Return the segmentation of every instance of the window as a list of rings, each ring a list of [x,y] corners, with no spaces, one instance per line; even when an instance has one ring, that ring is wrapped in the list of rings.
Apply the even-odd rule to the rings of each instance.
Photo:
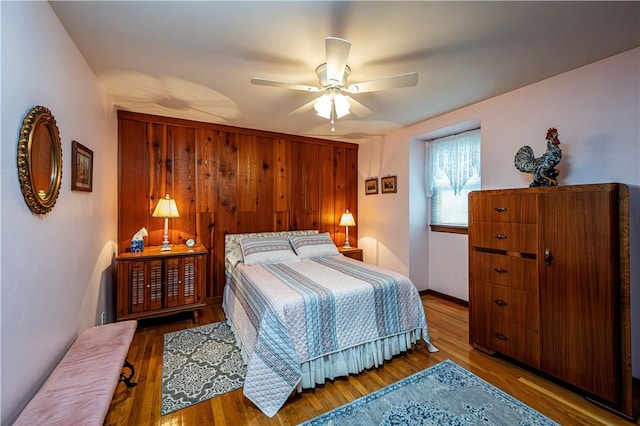
[[[426,142],[427,157],[425,166],[427,183],[427,196],[431,198],[431,226],[458,227],[468,227],[468,192],[481,189],[480,166],[480,128],[458,134],[437,139]]]

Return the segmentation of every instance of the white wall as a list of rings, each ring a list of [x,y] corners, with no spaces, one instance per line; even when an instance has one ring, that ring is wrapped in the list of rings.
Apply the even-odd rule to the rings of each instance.
[[[363,249],[364,261],[381,265],[409,276],[409,248],[407,237],[409,230],[408,216],[409,192],[409,169],[406,163],[409,156],[409,144],[392,145],[380,140],[360,145],[358,157],[359,182],[358,215],[358,247]],[[380,177],[397,174],[397,182],[398,192],[382,194],[380,186]],[[364,180],[370,177],[378,177],[378,185],[379,193],[374,195],[364,195]]]
[[[423,256],[425,253],[429,253],[429,231],[428,227],[424,226],[426,218],[430,216],[429,205],[426,198],[426,183],[424,173],[424,164],[426,153],[425,144],[420,141],[415,141],[409,145],[409,176],[408,180],[409,192],[409,255],[409,276],[413,278],[413,282],[419,290],[424,290],[428,289],[429,266],[429,259]]]
[[[37,390],[80,331],[99,322],[100,313],[105,311],[112,286],[112,265],[116,248],[117,202],[117,121],[115,113],[97,81],[47,2],[1,2],[1,135],[2,153],[1,164],[0,281],[1,293],[1,424],[9,424]],[[62,187],[56,204],[51,212],[43,216],[33,215],[24,201],[18,182],[16,160],[18,134],[25,114],[35,105],[44,105],[52,111],[60,131],[63,159]],[[71,140],[76,140],[94,151],[94,180],[92,193],[71,191]]]
[[[398,194],[391,199],[388,195],[365,196],[362,188],[359,193],[359,244],[364,250],[365,260],[405,273],[416,283],[427,282],[428,288],[468,301],[468,269],[467,236],[428,232],[428,243],[417,244],[413,239],[424,235],[427,224],[427,215],[420,221],[415,216],[422,213],[422,202],[413,198],[422,196],[414,179],[421,179],[422,166],[414,157],[417,141],[441,129],[476,120],[480,120],[482,139],[482,185],[483,189],[527,187],[531,176],[517,171],[513,165],[514,154],[522,145],[531,145],[537,157],[546,149],[544,137],[548,128],[557,126],[563,151],[559,179],[560,185],[611,182],[640,184],[640,49],[635,49],[508,93],[393,132],[380,141],[360,146],[358,163],[361,168],[371,163],[387,165],[379,173],[398,173]],[[391,255],[381,256],[367,251],[383,246]],[[425,269],[413,263],[428,261],[428,279],[420,275]],[[386,227],[392,221],[402,223]]]

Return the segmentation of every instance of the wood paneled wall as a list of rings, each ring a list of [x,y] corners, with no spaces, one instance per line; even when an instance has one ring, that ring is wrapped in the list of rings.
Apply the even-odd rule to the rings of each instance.
[[[123,252],[129,249],[131,237],[143,226],[148,230],[147,245],[161,245],[163,235],[164,219],[151,217],[158,199],[169,194],[176,202],[181,217],[169,220],[169,236],[171,244],[178,244],[192,238],[209,249],[207,273],[207,298],[211,301],[221,298],[224,281],[224,236],[229,233],[259,232],[285,230],[317,229],[321,232],[329,232],[338,246],[344,245],[345,229],[338,226],[341,214],[348,208],[357,219],[357,181],[358,145],[157,116],[118,111],[119,137],[118,251]],[[349,237],[351,246],[357,246],[357,228],[351,228]]]

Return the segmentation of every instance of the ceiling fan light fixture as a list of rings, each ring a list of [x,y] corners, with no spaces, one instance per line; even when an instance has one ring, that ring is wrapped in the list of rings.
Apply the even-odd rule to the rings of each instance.
[[[351,103],[347,97],[339,93],[331,93],[329,94],[325,94],[317,99],[314,103],[314,108],[318,116],[327,119],[332,119],[332,114],[335,110],[335,117],[340,118],[350,113]]]
[[[383,90],[415,86],[418,82],[418,74],[414,72],[390,76],[347,85],[348,78],[351,72],[351,68],[347,63],[352,42],[336,37],[326,37],[325,42],[326,61],[316,68],[316,73],[320,86],[309,86],[309,85],[257,78],[251,78],[251,84],[277,87],[281,87],[308,92],[319,92],[323,95],[309,102],[288,114],[310,111],[312,104],[318,116],[331,121],[331,131],[335,131],[335,124],[336,120],[350,114],[353,107],[355,116],[363,118],[372,112],[367,107],[343,93],[357,94]]]
[[[323,118],[327,119],[331,119],[332,105],[332,101],[330,96],[325,94],[318,98],[314,103],[314,108],[317,113],[317,115]]]
[[[336,115],[337,118],[340,118],[344,116],[349,114],[350,112],[351,105],[348,99],[343,94],[339,94],[333,97]]]

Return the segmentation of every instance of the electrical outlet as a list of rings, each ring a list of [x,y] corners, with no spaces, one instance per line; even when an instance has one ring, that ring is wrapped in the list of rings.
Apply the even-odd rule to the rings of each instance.
[[[102,312],[101,315],[101,325],[104,325],[106,322],[106,312]]]

